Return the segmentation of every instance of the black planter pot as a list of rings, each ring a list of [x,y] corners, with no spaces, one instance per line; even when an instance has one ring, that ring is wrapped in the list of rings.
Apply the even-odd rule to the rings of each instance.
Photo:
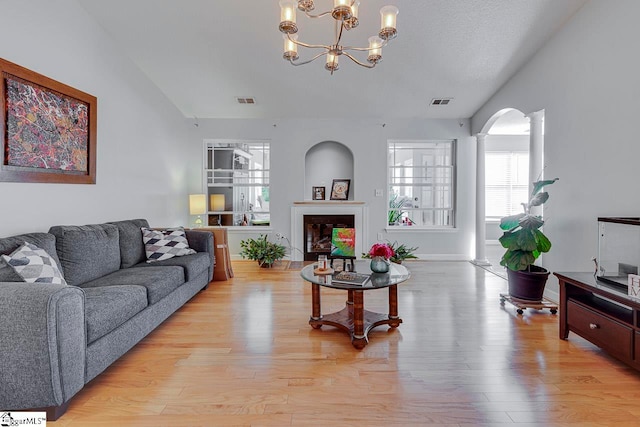
[[[529,267],[531,271],[513,271],[507,268],[509,291],[511,297],[524,300],[535,301],[542,301],[545,286],[549,275],[549,271],[539,266],[533,265]]]

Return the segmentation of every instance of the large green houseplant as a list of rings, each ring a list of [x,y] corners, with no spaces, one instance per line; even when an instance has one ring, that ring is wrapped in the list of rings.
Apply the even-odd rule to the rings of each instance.
[[[549,199],[549,194],[543,190],[545,186],[552,184],[559,179],[555,178],[551,180],[542,180],[534,183],[532,192],[527,203],[522,203],[524,209],[523,213],[502,218],[500,224],[503,234],[499,240],[501,244],[506,250],[500,262],[507,270],[509,281],[509,292],[512,297],[522,299],[540,301],[542,297],[549,272],[545,269],[534,264],[540,254],[548,252],[551,247],[551,242],[540,229],[544,224],[542,217],[531,213],[531,208],[544,204]]]
[[[260,235],[257,239],[249,238],[240,242],[241,248],[240,254],[242,257],[257,261],[261,267],[270,267],[277,261],[284,257],[286,248],[282,245],[270,242],[267,239],[267,235]]]

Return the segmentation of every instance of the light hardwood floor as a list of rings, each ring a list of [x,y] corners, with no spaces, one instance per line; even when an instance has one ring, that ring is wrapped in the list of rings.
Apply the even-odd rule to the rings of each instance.
[[[506,281],[466,262],[407,262],[414,277],[399,287],[399,310],[404,323],[396,330],[381,326],[370,333],[370,344],[361,352],[353,348],[345,332],[326,326],[316,331],[307,324],[311,310],[310,286],[301,280],[298,271],[279,267],[273,270],[259,269],[254,262],[233,262],[235,276],[231,281],[213,283],[78,394],[65,415],[51,426],[376,426],[488,426],[507,424],[522,426],[640,426],[640,375],[572,333],[567,342],[558,339],[558,318],[547,311],[526,311],[523,317],[516,314],[514,307],[499,305],[499,293],[506,291]],[[323,312],[341,310],[347,295],[344,291],[322,289]],[[386,308],[386,289],[366,292],[364,307],[382,311]]]

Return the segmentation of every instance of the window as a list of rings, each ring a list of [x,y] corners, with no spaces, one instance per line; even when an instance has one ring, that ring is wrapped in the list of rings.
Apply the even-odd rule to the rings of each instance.
[[[506,151],[499,151],[491,152],[487,151],[485,155],[485,198],[486,220],[497,220],[502,217],[524,212],[521,203],[527,202],[528,196],[528,182],[529,156],[528,152]]]
[[[208,197],[208,225],[243,226],[270,226],[269,197],[269,184],[270,150],[269,143],[262,141],[234,141],[204,140],[204,166],[205,186]]]
[[[388,146],[388,172],[389,194],[388,223],[391,227],[410,226],[449,228],[454,227],[455,212],[454,208],[455,192],[455,140],[445,141],[389,141]]]

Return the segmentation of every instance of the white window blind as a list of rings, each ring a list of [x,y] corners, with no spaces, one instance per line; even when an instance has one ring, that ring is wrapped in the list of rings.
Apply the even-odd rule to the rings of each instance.
[[[486,220],[496,220],[502,217],[522,212],[522,203],[528,200],[528,170],[529,156],[527,152],[499,151],[501,152],[485,152],[486,171],[485,176],[485,190]]]

